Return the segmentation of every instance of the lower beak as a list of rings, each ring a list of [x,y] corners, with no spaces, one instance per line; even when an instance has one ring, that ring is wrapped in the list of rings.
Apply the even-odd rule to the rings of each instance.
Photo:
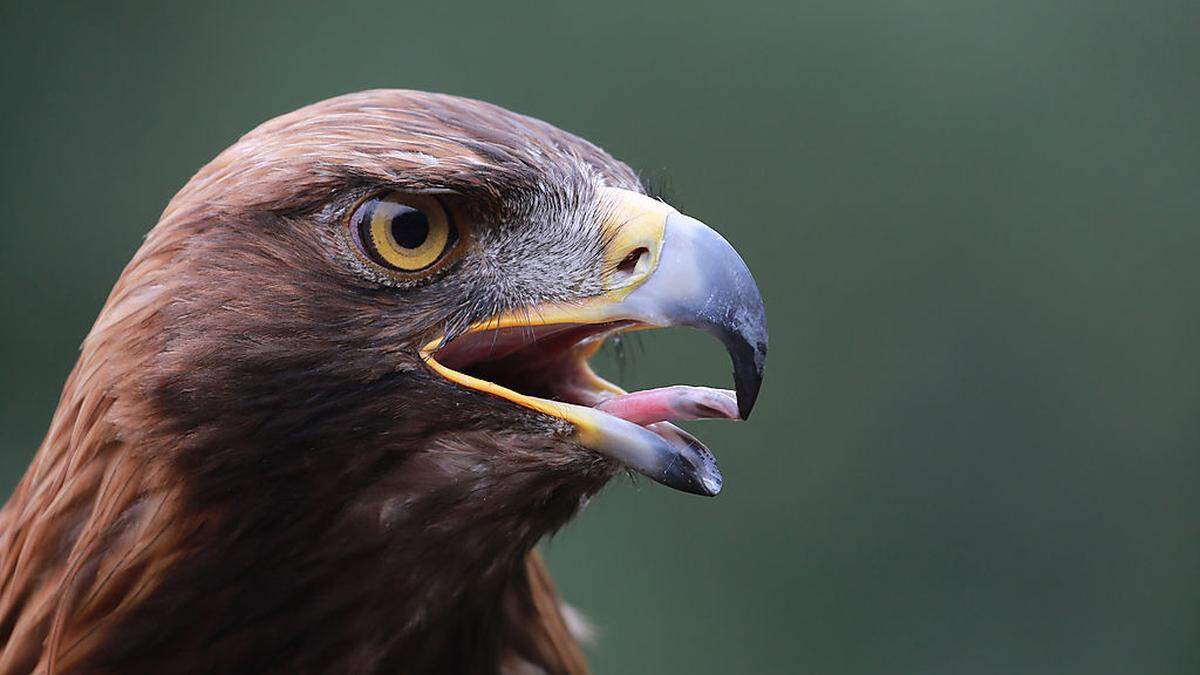
[[[608,188],[603,191],[608,236],[605,293],[574,303],[556,303],[498,317],[472,328],[470,332],[563,325],[586,325],[642,328],[689,326],[711,334],[724,344],[732,361],[735,393],[696,387],[673,387],[628,395],[592,374],[585,360],[600,347],[598,339],[575,350],[584,376],[597,392],[592,405],[528,396],[448,367],[439,361],[440,340],[429,344],[422,352],[430,366],[443,376],[468,387],[491,393],[574,424],[573,441],[609,456],[662,484],[694,494],[716,495],[724,482],[712,455],[697,439],[667,421],[712,417],[748,419],[762,383],[768,337],[763,300],[747,266],[729,243],[711,228],[655,200],[632,192]]]

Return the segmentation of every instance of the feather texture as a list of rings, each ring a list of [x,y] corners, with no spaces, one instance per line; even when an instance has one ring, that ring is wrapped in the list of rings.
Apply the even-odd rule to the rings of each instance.
[[[373,91],[337,98],[267,122],[220,155],[178,193],[118,281],[85,342],[40,449],[0,517],[0,674],[88,672],[426,672],[585,673],[586,666],[535,544],[568,521],[618,470],[609,460],[563,441],[553,421],[479,392],[463,390],[429,373],[415,351],[430,335],[464,326],[506,309],[594,293],[604,233],[596,227],[593,194],[603,184],[641,190],[634,172],[591,144],[539,121],[476,101],[407,91]],[[380,189],[431,191],[451,195],[474,220],[476,248],[442,279],[409,288],[390,287],[352,264],[337,233],[346,211],[361,196]]]

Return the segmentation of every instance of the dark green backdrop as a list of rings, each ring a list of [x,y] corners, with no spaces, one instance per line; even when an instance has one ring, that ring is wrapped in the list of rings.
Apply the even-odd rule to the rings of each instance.
[[[1200,227],[1200,6],[1195,2],[897,0],[741,3],[331,3],[321,8],[258,2],[202,10],[194,2],[138,7],[86,2],[73,9],[6,5],[0,11],[2,356],[0,398],[0,487],[10,490],[40,439],[77,349],[116,276],[170,197],[200,165],[258,122],[329,95],[370,87],[410,87],[470,95],[540,117],[587,137],[662,182],[676,205],[725,232],[754,269],[768,303],[773,343],[761,405],[750,424],[701,424],[726,473],[726,492],[713,500],[687,496],[644,482],[615,484],[546,549],[562,589],[601,629],[591,656],[599,673],[1195,673],[1200,667]],[[723,353],[701,335],[647,336],[625,366],[625,385],[729,381]]]

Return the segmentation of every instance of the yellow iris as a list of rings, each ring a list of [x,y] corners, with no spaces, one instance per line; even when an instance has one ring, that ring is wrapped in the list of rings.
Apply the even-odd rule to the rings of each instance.
[[[366,241],[380,261],[400,271],[413,272],[422,270],[436,263],[453,243],[451,226],[445,211],[436,199],[423,195],[404,195],[393,193],[363,205],[370,210],[365,215],[370,220],[363,229]]]

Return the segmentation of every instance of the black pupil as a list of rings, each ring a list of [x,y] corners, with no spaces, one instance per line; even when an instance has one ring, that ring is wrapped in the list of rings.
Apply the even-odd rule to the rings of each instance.
[[[429,225],[426,215],[421,211],[408,207],[403,207],[392,219],[390,225],[392,237],[398,245],[404,248],[413,249],[420,247],[427,240],[429,233]]]

